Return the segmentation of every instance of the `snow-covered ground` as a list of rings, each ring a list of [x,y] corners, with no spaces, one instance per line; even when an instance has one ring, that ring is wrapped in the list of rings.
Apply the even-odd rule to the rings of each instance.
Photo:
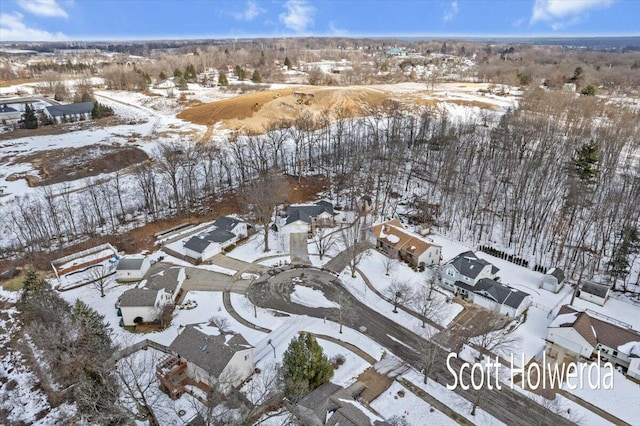
[[[385,419],[396,418],[401,418],[413,426],[419,426],[427,424],[436,426],[445,425],[455,425],[457,423],[438,410],[433,409],[424,401],[412,393],[399,383],[395,381],[386,391],[373,401],[371,402],[370,406],[379,413],[384,413]],[[404,396],[400,397],[398,393],[404,391]]]

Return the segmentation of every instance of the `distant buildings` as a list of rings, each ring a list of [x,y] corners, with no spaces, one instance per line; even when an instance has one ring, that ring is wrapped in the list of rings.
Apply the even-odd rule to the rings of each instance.
[[[56,124],[70,122],[90,120],[92,117],[92,113],[94,105],[92,102],[84,102],[80,103],[76,103],[63,105],[53,105],[45,107],[44,110],[45,114]]]

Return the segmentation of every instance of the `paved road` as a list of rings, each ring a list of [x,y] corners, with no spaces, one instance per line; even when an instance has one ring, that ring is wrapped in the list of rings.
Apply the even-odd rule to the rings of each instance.
[[[291,280],[304,274],[302,280],[306,286],[322,290],[328,299],[335,301],[342,297],[351,298],[353,318],[346,321],[345,325],[355,329],[361,326],[367,327],[367,334],[375,341],[390,350],[401,359],[419,370],[421,369],[418,353],[413,349],[418,347],[421,339],[412,332],[392,321],[384,315],[362,304],[343,288],[337,278],[331,274],[311,269],[296,269],[283,272],[273,277],[263,276],[249,290],[248,295],[253,304],[266,308],[275,309],[296,314],[325,318],[335,317],[336,309],[322,308],[310,308],[290,302],[289,298],[294,284]],[[503,385],[502,390],[484,389],[479,406],[490,414],[506,424],[519,426],[538,425],[572,425],[568,420],[550,411],[514,390]],[[452,381],[445,364],[448,353],[440,349],[436,359],[436,364],[432,369],[431,378],[445,377],[445,380]],[[458,388],[456,392],[471,402],[475,400],[475,393]],[[461,362],[453,367],[459,372]],[[469,383],[470,377],[466,373],[465,380]]]
[[[360,242],[356,243],[356,251],[350,250],[352,249],[342,251],[328,262],[324,267],[339,274],[349,265],[350,260],[349,256],[356,252],[359,253],[374,247],[371,243],[365,240]]]
[[[307,234],[301,233],[290,233],[290,250],[291,262],[294,264],[311,264],[309,257],[307,242]]]

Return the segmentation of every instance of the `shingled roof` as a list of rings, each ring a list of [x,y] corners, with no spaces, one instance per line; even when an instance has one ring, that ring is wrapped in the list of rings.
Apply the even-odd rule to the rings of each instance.
[[[640,344],[640,332],[627,327],[617,325],[583,311],[579,311],[568,305],[564,305],[560,310],[558,316],[549,327],[556,328],[571,327],[594,347],[599,343],[611,348],[618,349],[623,346],[629,346],[629,351],[635,350],[635,346],[628,345],[629,343],[636,342]]]
[[[378,240],[382,241],[397,250],[408,252],[418,257],[432,246],[439,247],[438,245],[431,243],[425,239],[406,230],[402,224],[398,219],[394,219],[372,226],[371,230]]]
[[[519,307],[529,294],[523,291],[513,288],[509,286],[488,278],[483,278],[474,285],[470,285],[466,283],[459,281],[455,283],[456,286],[464,289],[492,300],[499,304],[509,306],[515,309]]]
[[[587,282],[582,285],[581,290],[582,291],[602,298],[606,297],[609,290],[609,286],[605,285]]]
[[[80,102],[82,103],[77,103],[62,105],[52,105],[45,108],[50,115],[54,117],[61,117],[65,115],[70,115],[91,113],[94,106],[92,102]]]
[[[187,325],[184,329],[174,340],[169,347],[169,349],[187,361],[199,367],[215,377],[218,377],[223,371],[235,353],[253,348],[240,334],[224,334],[226,333],[210,334],[207,333],[197,325]]]
[[[563,270],[558,268],[552,268],[548,270],[546,274],[549,275],[554,276],[557,280],[559,284],[563,282],[565,277]]]
[[[471,250],[460,254],[447,263],[455,267],[455,268],[459,273],[472,279],[477,277],[479,273],[483,270],[485,266],[490,265],[492,269],[492,274],[496,274],[499,270],[499,269],[486,260],[478,258]]]
[[[183,280],[185,276],[181,277],[181,272],[185,268],[177,267],[171,267],[150,277],[144,287],[155,290],[163,290],[169,293],[173,293],[180,283],[181,279]]]
[[[325,212],[334,215],[333,204],[326,201],[319,201],[314,204],[294,205],[289,206],[288,211],[288,216],[285,223],[288,224],[300,220],[312,224],[312,218],[314,218]]]
[[[121,296],[119,300],[120,304],[120,307],[149,307],[154,306],[156,301],[159,290],[155,289],[141,288],[134,288],[125,291]]]
[[[185,248],[192,250],[198,253],[203,253],[211,243],[223,243],[236,237],[236,235],[226,230],[221,229],[216,226],[216,228],[190,238],[184,245]]]
[[[145,259],[145,257],[124,257],[119,260],[116,270],[122,271],[123,270],[140,270]]]

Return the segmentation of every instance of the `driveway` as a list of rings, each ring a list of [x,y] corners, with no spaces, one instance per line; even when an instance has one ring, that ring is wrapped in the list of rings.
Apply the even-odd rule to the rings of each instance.
[[[290,250],[291,262],[294,264],[311,264],[309,257],[307,243],[307,234],[303,233],[293,233],[293,231],[290,235]]]
[[[185,293],[192,290],[197,291],[229,291],[244,294],[250,285],[251,280],[239,280],[235,277],[204,269],[184,266],[185,272],[188,277],[183,284],[183,289]],[[148,278],[157,273],[170,267],[181,267],[170,263],[160,262],[153,265],[145,277]]]
[[[262,307],[302,315],[307,315],[319,318],[336,318],[337,308],[311,308],[290,302],[290,297],[294,284],[303,285],[321,290],[327,299],[334,301],[344,298],[350,300],[352,318],[346,319],[345,325],[354,329],[364,325],[367,329],[367,335],[382,346],[388,348],[405,362],[421,371],[420,355],[412,348],[418,348],[421,340],[417,335],[378,312],[361,303],[342,287],[341,282],[332,274],[309,268],[301,268],[284,271],[274,276],[262,276],[249,290],[248,294],[252,303]],[[559,426],[572,424],[567,420],[555,414],[523,395],[507,386],[503,386],[501,390],[485,388],[479,406],[493,416],[507,424],[520,426],[539,424]],[[446,368],[446,361],[449,351],[438,349],[436,360],[430,377],[434,379],[441,378],[450,382],[451,378]],[[454,391],[469,401],[474,401],[476,396],[474,391],[458,388]],[[462,362],[451,362],[456,371],[460,370]],[[465,373],[465,383],[470,381],[469,375]]]

